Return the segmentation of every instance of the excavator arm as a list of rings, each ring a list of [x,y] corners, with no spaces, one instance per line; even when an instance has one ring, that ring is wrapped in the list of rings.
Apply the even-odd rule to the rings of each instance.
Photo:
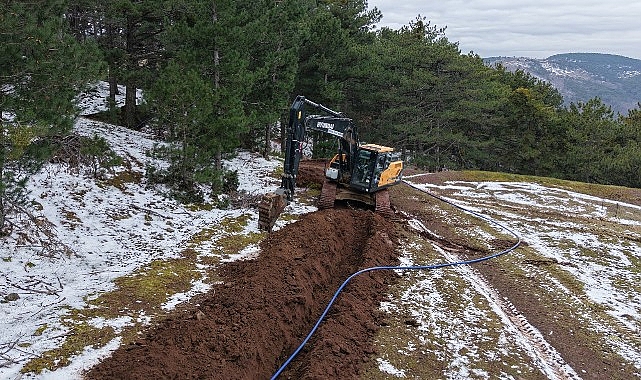
[[[341,166],[348,167],[351,172],[352,162],[351,158],[359,145],[356,129],[351,119],[345,117],[340,113],[332,110],[322,105],[309,100],[299,94],[290,107],[289,119],[286,131],[285,156],[281,185],[275,192],[264,195],[258,206],[259,214],[259,230],[271,231],[278,217],[288,203],[292,201],[296,185],[299,165],[302,158],[303,145],[308,129],[323,132],[338,137],[340,142],[340,157],[348,161]],[[306,115],[304,106],[311,106],[330,115]]]

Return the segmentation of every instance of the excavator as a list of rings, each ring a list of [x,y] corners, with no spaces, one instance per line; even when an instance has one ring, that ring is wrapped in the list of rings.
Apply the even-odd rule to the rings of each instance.
[[[395,152],[393,148],[374,144],[361,144],[358,139],[357,127],[350,118],[345,117],[342,113],[330,109],[299,94],[291,105],[286,133],[285,157],[281,185],[276,191],[264,195],[258,205],[259,215],[258,225],[260,230],[271,231],[279,215],[293,199],[299,166],[303,153],[303,145],[309,130],[328,134],[337,138],[338,151],[326,165],[325,178],[318,204],[319,209],[332,208],[336,201],[355,201],[368,207],[373,207],[377,213],[387,216],[393,215],[390,205],[388,188],[401,182],[403,164],[399,152]],[[314,107],[325,114],[306,114],[306,106]]]

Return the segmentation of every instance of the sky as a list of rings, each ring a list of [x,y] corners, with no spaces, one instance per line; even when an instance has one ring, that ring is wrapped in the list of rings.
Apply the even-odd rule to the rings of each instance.
[[[445,36],[452,42],[458,42],[461,52],[465,54],[472,51],[482,57],[498,56],[544,58],[556,54],[582,52],[616,54],[641,60],[641,2],[626,0],[462,0],[427,1],[423,0],[368,0],[369,9],[376,7],[384,14],[378,27],[386,26],[396,30],[421,15],[437,27],[446,27]]]

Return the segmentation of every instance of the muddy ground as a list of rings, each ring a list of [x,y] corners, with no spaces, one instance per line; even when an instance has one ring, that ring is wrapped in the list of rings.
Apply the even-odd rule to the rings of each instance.
[[[433,201],[404,185],[393,188],[390,199],[397,215],[389,221],[370,211],[344,207],[310,213],[268,236],[261,244],[261,253],[258,259],[228,263],[216,270],[224,280],[209,293],[198,297],[149,330],[145,336],[134,343],[121,347],[86,374],[86,379],[267,379],[272,375],[304,339],[341,283],[351,274],[363,268],[384,265],[399,265],[399,247],[403,236],[411,233],[407,221],[408,217],[419,219],[432,233],[421,236],[461,258],[480,257],[513,243],[504,237],[492,241],[488,249],[469,243],[449,225],[447,219],[432,211]],[[286,379],[364,378],[376,352],[375,335],[380,328],[389,325],[388,316],[378,307],[400,277],[393,271],[377,271],[356,277],[345,289],[307,346],[280,377]],[[577,324],[572,312],[553,302],[543,302],[533,294],[536,279],[519,276],[502,269],[497,262],[490,261],[474,267],[500,296],[521,313],[538,330],[547,332],[548,341],[571,367],[585,379],[636,378],[636,369],[612,351],[594,341],[588,327]],[[323,180],[317,169],[322,165],[317,162],[301,166],[299,183],[311,184]],[[523,378],[546,378],[550,375],[535,370]],[[426,360],[422,365],[439,369],[443,363]],[[435,176],[429,180],[440,181],[445,179]],[[406,320],[407,327],[412,328],[412,320]],[[550,263],[538,262],[530,265],[545,265]]]

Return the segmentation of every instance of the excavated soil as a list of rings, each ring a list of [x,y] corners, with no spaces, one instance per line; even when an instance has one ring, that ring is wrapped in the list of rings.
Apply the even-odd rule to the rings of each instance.
[[[297,222],[271,234],[262,244],[260,256],[255,260],[230,263],[219,269],[218,274],[223,276],[225,282],[197,300],[197,305],[182,311],[151,330],[145,338],[121,348],[86,374],[86,379],[260,379],[269,378],[304,339],[341,283],[351,274],[360,269],[372,266],[396,264],[395,244],[387,232],[393,230],[388,222],[373,212],[343,209],[320,211],[306,215]],[[359,366],[372,352],[371,341],[382,316],[375,310],[385,294],[385,287],[396,278],[392,272],[375,272],[355,278],[347,287],[311,341],[310,348],[303,351],[281,378],[320,379],[329,377],[356,378],[359,372]]]
[[[331,209],[312,213],[270,235],[261,243],[261,255],[253,260],[233,262],[218,268],[216,275],[223,277],[223,283],[214,287],[209,293],[198,297],[150,330],[145,337],[132,344],[121,347],[85,375],[87,379],[269,379],[305,338],[342,282],[354,272],[372,266],[398,264],[397,239],[395,235],[398,225],[367,210]],[[280,377],[284,379],[357,379],[374,353],[373,339],[378,327],[385,324],[379,307],[389,285],[397,280],[393,271],[375,271],[356,277],[345,289],[310,342]],[[548,317],[554,311],[534,302],[527,288],[532,285],[522,279],[511,278],[492,263],[477,266],[480,272],[499,293],[517,307],[540,331],[554,331],[552,342],[568,363],[586,378],[623,378],[634,373],[634,369],[612,353],[595,351],[582,345],[581,333],[567,331],[568,320]],[[425,210],[425,205],[409,196],[408,187],[392,191],[392,207],[418,218],[444,240],[437,244],[463,248],[466,243],[453,234],[449,234],[445,223]],[[301,163],[298,184],[321,183],[324,161]],[[476,254],[463,249],[462,256]]]

